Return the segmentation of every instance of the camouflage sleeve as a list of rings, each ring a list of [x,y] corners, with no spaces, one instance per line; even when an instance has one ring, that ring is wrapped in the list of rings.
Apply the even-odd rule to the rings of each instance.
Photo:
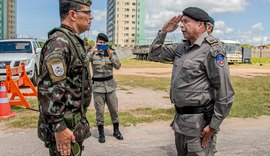
[[[115,51],[113,51],[112,54],[112,58],[110,58],[111,61],[114,68],[118,70],[119,69],[121,68],[121,62],[119,60],[117,55]]]
[[[234,91],[230,80],[229,67],[225,57],[225,53],[222,49],[219,51],[217,51],[209,53],[208,57],[205,63],[206,65],[206,70],[210,81],[216,91],[215,103],[214,108],[214,113],[212,117],[212,119],[210,123],[210,127],[215,129],[218,130],[221,124],[224,119],[229,113],[230,112],[234,97]]]
[[[158,61],[162,62],[163,61],[168,61],[170,62],[174,60],[176,49],[176,45],[164,45],[165,37],[166,39],[166,34],[160,34],[160,31],[157,35],[157,36],[150,46],[148,58],[151,61]]]
[[[54,40],[50,42],[46,45],[46,49],[43,52],[44,59],[42,63],[44,66],[41,72],[44,76],[42,87],[39,87],[39,96],[41,108],[40,110],[42,114],[48,118],[52,124],[53,130],[57,132],[65,129],[66,125],[63,118],[64,114],[63,110],[65,110],[65,103],[61,100],[64,98],[65,90],[66,79],[67,69],[67,56],[66,58],[67,46],[66,42],[63,38],[59,39],[59,37]]]

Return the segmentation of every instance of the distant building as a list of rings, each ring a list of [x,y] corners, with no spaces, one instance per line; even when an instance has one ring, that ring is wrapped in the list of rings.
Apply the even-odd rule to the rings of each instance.
[[[144,38],[144,10],[145,0],[107,0],[107,34],[109,38],[110,42],[117,46],[129,46],[140,45],[144,44],[145,39]]]
[[[16,0],[1,0],[0,3],[0,39],[9,39],[16,38]]]

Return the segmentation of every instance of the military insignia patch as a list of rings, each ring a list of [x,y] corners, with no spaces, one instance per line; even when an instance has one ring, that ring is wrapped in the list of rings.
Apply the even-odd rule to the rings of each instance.
[[[66,65],[62,54],[57,54],[56,53],[49,55],[46,59],[46,63],[47,69],[49,73],[51,80],[53,83],[56,82],[63,80],[66,78]]]
[[[219,66],[223,67],[225,63],[224,60],[224,56],[222,55],[217,55],[216,57],[216,61]]]
[[[59,61],[59,62],[52,63],[51,65],[54,75],[59,76],[57,77],[62,76],[63,76],[64,72],[64,67],[63,63]]]

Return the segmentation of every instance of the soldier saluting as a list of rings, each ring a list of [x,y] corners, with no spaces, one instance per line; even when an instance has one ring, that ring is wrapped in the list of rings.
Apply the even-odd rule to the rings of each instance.
[[[234,92],[230,80],[229,70],[225,55],[225,51],[221,43],[216,39],[208,35],[206,22],[210,22],[209,15],[202,9],[194,7],[189,7],[183,10],[183,15],[175,16],[166,23],[153,42],[150,48],[149,59],[156,61],[173,61],[173,67],[171,85],[170,96],[171,100],[175,107],[176,113],[173,121],[171,125],[175,133],[175,142],[178,154],[178,156],[195,155],[209,156],[213,155],[212,136],[216,130],[217,132],[223,120],[229,113],[233,102]],[[167,33],[175,31],[178,27],[180,20],[181,23],[180,27],[186,42],[175,45],[163,45]]]
[[[49,149],[50,156],[59,155],[65,156],[70,155],[81,155],[83,141],[91,135],[89,127],[89,124],[85,115],[91,99],[91,93],[92,89],[91,84],[89,66],[89,60],[86,53],[83,40],[78,35],[90,29],[91,22],[93,18],[90,8],[91,0],[59,0],[59,4],[61,23],[60,28],[56,28],[49,32],[48,40],[45,44],[40,57],[40,81],[38,85],[38,98],[40,115],[38,125],[38,135],[41,140],[45,142],[45,146]]]

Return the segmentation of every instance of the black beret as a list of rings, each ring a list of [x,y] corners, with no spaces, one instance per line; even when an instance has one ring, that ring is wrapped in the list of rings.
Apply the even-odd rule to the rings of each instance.
[[[106,42],[108,42],[108,38],[106,34],[102,33],[99,33],[97,36],[97,40],[102,40]]]
[[[183,13],[183,15],[187,16],[197,21],[201,21],[208,22],[210,21],[209,15],[203,10],[199,8],[195,7],[189,7],[185,9],[184,9],[182,13]]]
[[[209,16],[210,21],[208,22],[210,23],[214,26],[215,21],[214,20],[213,18]]]

